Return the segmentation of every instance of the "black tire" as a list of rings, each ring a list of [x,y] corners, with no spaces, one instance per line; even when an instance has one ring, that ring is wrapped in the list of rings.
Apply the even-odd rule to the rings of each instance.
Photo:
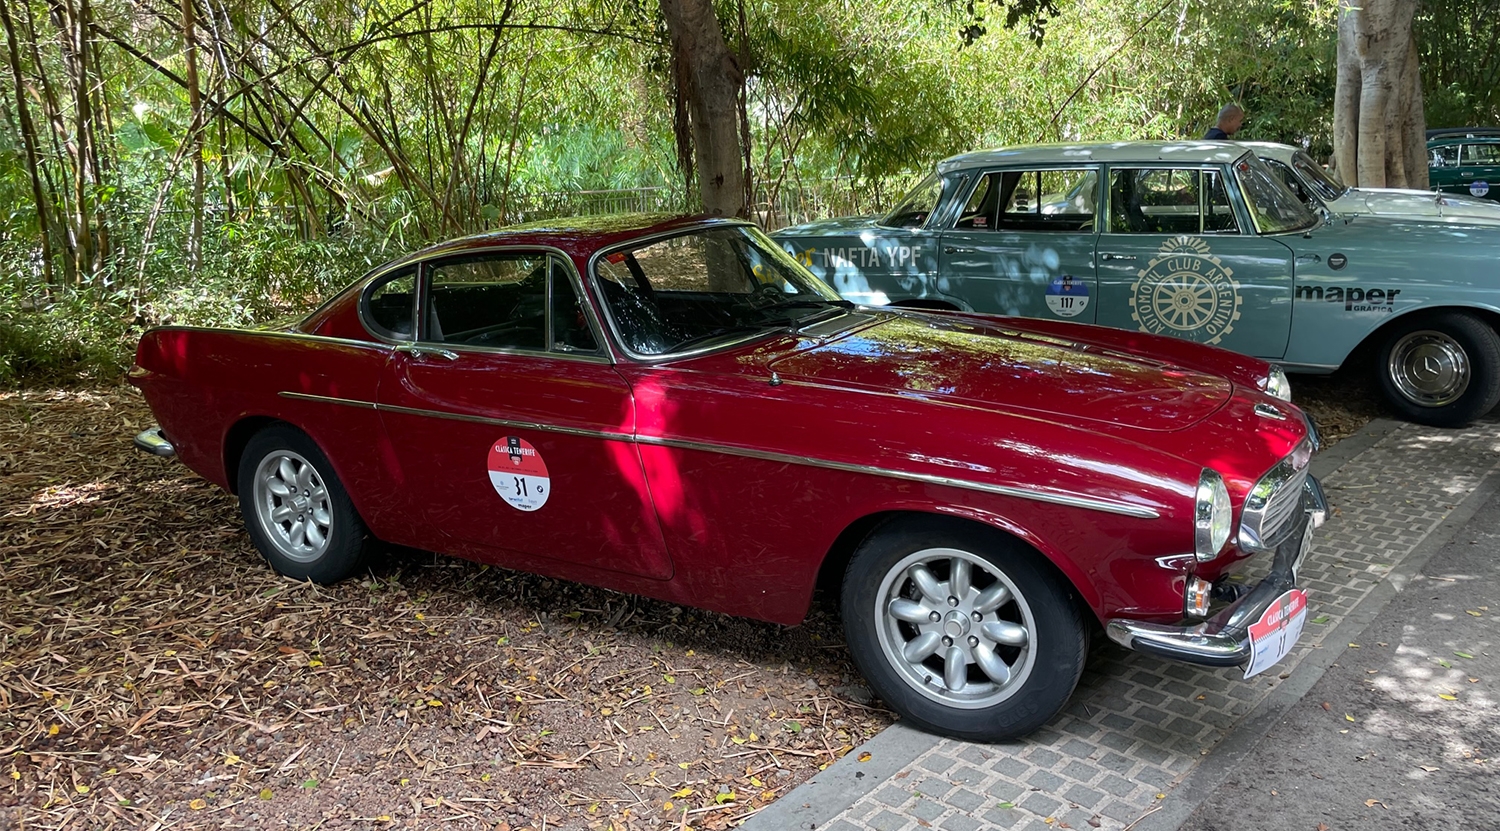
[[[237,484],[242,516],[254,544],[278,574],[329,585],[351,575],[358,567],[365,548],[367,530],[327,458],[308,436],[287,424],[278,424],[266,427],[251,438],[240,459]],[[278,492],[289,490],[289,482],[303,489],[301,494]]]
[[[1491,411],[1500,401],[1500,337],[1487,322],[1469,313],[1452,311],[1431,314],[1396,322],[1379,349],[1376,368],[1382,391],[1392,408],[1407,420],[1442,427],[1461,427]]]
[[[1069,699],[1080,677],[1087,650],[1087,630],[1074,590],[1036,551],[999,532],[934,517],[896,520],[877,529],[858,547],[846,570],[840,598],[848,649],[873,690],[904,718],[923,729],[964,740],[990,742],[1024,736],[1048,722]],[[940,594],[954,590],[954,574],[961,559],[970,574],[963,597],[953,604],[953,595],[929,603],[914,574],[920,562]],[[939,641],[938,651],[915,661],[905,657],[909,648],[919,655],[934,633],[952,642]],[[1006,665],[1005,680],[999,683],[989,669],[996,657]],[[961,662],[963,675],[950,684],[944,670]],[[1012,597],[984,612],[985,605],[1007,592]],[[952,665],[945,656],[954,648],[960,653]],[[890,613],[902,601],[904,619]],[[905,622],[915,611],[923,624]]]

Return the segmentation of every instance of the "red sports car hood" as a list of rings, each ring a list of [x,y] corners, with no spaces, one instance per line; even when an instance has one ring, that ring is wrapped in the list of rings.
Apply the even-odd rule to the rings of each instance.
[[[1072,426],[1088,421],[1156,431],[1177,430],[1191,425],[1213,413],[1232,395],[1233,385],[1226,379],[1124,352],[1030,331],[1022,321],[987,322],[941,315],[893,317],[770,364],[783,379],[904,392],[910,395],[1026,415],[1063,419]]]

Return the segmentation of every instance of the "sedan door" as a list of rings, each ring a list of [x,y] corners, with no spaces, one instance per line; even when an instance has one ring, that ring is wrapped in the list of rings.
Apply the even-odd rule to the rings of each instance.
[[[1244,354],[1273,360],[1283,357],[1289,338],[1293,289],[1293,255],[1291,249],[1274,238],[1253,235],[1249,218],[1233,204],[1221,168],[1110,167],[1109,227],[1099,240],[1099,306],[1097,323],[1219,345]]]
[[[953,226],[941,233],[940,270],[944,292],[962,298],[976,311],[1093,323],[1095,319],[1095,212],[1099,194],[1098,167],[997,170],[978,178]]]
[[[1496,198],[1500,184],[1500,143],[1495,142],[1465,143],[1461,150],[1457,186],[1446,189],[1456,193],[1464,193],[1478,197]]]
[[[672,571],[632,437],[635,409],[630,389],[603,352],[600,332],[581,296],[576,273],[564,257],[540,251],[508,251],[446,258],[424,265],[417,342],[397,350],[380,388],[379,407],[398,460],[411,515],[423,526],[414,530],[431,548],[475,552],[503,563],[541,557],[656,579],[669,579]]]

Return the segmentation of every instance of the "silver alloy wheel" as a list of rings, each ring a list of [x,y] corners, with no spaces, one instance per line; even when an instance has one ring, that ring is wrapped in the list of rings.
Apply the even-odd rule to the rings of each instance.
[[[887,572],[876,594],[875,622],[883,655],[906,683],[928,698],[950,707],[973,709],[989,707],[1009,698],[1024,684],[1034,667],[1036,624],[1029,605],[1016,584],[1005,573],[975,554],[950,547],[920,550],[904,558]]]
[[[298,563],[310,563],[319,559],[327,549],[332,527],[331,503],[321,475],[306,458],[292,450],[280,449],[265,455],[257,467],[253,480],[255,513],[267,538],[280,554]]]
[[[1417,405],[1427,407],[1439,407],[1451,404],[1459,399],[1469,387],[1472,372],[1466,351],[1460,343],[1446,333],[1434,330],[1418,330],[1402,336],[1390,350],[1387,371],[1392,382],[1403,397]]]

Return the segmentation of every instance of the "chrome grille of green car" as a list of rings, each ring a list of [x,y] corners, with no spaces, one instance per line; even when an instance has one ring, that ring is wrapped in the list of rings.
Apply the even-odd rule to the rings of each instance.
[[[1295,524],[1309,470],[1312,451],[1311,441],[1304,439],[1291,453],[1279,462],[1255,484],[1247,496],[1242,511],[1238,541],[1242,549],[1254,551],[1274,549],[1284,536]]]

